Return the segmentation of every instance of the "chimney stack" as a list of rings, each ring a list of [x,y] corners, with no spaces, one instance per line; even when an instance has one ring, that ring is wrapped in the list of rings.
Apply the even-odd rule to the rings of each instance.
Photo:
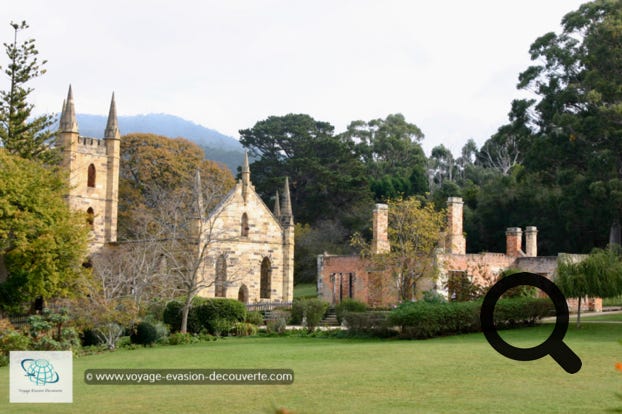
[[[534,226],[527,226],[525,232],[525,255],[529,257],[537,257],[537,228]]]
[[[388,253],[390,250],[390,246],[388,238],[388,205],[384,204],[376,204],[373,214],[373,229],[372,252],[374,254],[379,254]]]
[[[513,257],[518,257],[524,255],[521,249],[522,243],[522,231],[520,227],[511,227],[506,229],[506,255]]]
[[[461,197],[449,197],[447,201],[447,225],[446,248],[447,252],[453,254],[459,254],[463,255],[466,254],[466,242],[463,231],[463,201]]]

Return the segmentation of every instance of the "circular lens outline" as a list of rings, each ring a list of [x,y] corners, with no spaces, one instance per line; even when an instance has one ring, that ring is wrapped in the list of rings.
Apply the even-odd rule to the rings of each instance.
[[[488,292],[485,297],[481,308],[480,319],[482,330],[489,344],[499,353],[511,359],[522,361],[527,361],[539,359],[550,354],[567,372],[572,373],[578,372],[581,367],[581,359],[562,341],[568,329],[569,313],[566,299],[558,287],[551,281],[543,276],[528,272],[522,272],[505,277],[497,282]],[[520,348],[509,344],[500,337],[494,324],[494,309],[497,302],[503,293],[512,288],[521,285],[533,286],[539,288],[549,296],[555,306],[556,314],[556,323],[553,331],[543,343],[531,348]]]

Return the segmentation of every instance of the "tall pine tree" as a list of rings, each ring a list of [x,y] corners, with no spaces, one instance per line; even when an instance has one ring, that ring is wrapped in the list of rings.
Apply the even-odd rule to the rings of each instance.
[[[14,38],[13,43],[4,43],[5,48],[9,63],[4,72],[9,79],[9,89],[0,91],[0,144],[10,153],[28,159],[37,160],[49,164],[58,161],[58,153],[50,148],[55,134],[50,127],[54,124],[53,116],[49,115],[32,116],[34,105],[28,102],[29,95],[35,90],[25,85],[31,80],[44,74],[46,61],[39,61],[34,39],[28,39],[18,44],[18,34],[29,27],[26,22],[22,20],[21,24],[11,22],[14,32]]]

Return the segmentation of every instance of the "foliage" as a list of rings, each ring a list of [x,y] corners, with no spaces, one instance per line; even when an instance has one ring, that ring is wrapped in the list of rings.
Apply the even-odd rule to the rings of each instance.
[[[480,315],[481,302],[452,302],[433,304],[422,302],[411,302],[402,304],[392,311],[389,318],[392,325],[401,327],[401,336],[410,339],[418,338],[419,339],[470,332],[476,332],[480,330],[479,313]],[[511,328],[533,325],[538,319],[551,314],[554,309],[551,300],[545,299],[515,298],[517,299],[502,299],[497,302],[494,314],[494,323],[497,328]]]
[[[11,22],[15,34],[13,43],[4,43],[5,50],[9,61],[9,65],[4,72],[9,79],[9,88],[0,92],[0,147],[4,147],[7,152],[23,158],[53,164],[59,160],[59,152],[51,148],[55,134],[52,130],[54,119],[51,115],[32,116],[34,105],[27,101],[34,89],[25,85],[30,81],[44,74],[46,61],[39,61],[37,56],[39,52],[36,48],[34,39],[28,39],[18,44],[18,33],[29,28],[24,20],[20,24]]]
[[[321,219],[313,225],[297,223],[294,228],[295,246],[295,257],[294,270],[295,284],[304,283],[315,283],[317,276],[317,256],[326,252],[333,254],[349,254],[353,252],[351,247],[347,241],[349,231],[344,227],[342,223],[334,219]]]
[[[182,314],[184,304],[178,300],[173,300],[168,302],[163,313],[163,322],[168,325],[172,332],[177,332],[181,330]],[[199,321],[197,313],[191,308],[189,312],[187,326],[187,331],[194,333],[198,333],[201,329],[201,322]]]
[[[423,294],[422,300],[427,303],[433,303],[431,304],[439,303],[443,303],[447,302],[447,301],[444,296],[437,291],[435,290],[427,290],[429,291],[424,291]]]
[[[171,345],[180,345],[194,343],[198,342],[198,338],[195,336],[189,333],[184,333],[179,332],[169,335],[168,339],[168,343]]]
[[[339,303],[335,307],[336,316],[339,323],[342,323],[345,314],[349,312],[363,312],[367,311],[367,305],[364,303],[350,298],[346,298]]]
[[[290,322],[293,325],[298,325],[302,324],[303,319],[304,315],[304,305],[306,298],[295,298],[292,304]]]
[[[384,338],[397,335],[397,332],[394,330],[389,318],[389,312],[370,311],[360,312],[353,312],[349,311],[344,313],[343,317],[349,333],[351,335],[358,336],[363,335]]]
[[[188,316],[188,331],[192,333],[200,333],[203,329],[214,335],[227,334],[231,329],[235,323],[244,321],[247,317],[246,308],[243,303],[233,299],[217,298],[195,298],[192,303]],[[167,303],[163,315],[164,323],[168,324],[172,331],[179,331],[181,324],[184,303],[174,300]]]
[[[134,328],[130,336],[132,343],[142,345],[144,346],[151,345],[157,340],[157,332],[156,328],[152,324],[148,322],[142,321]]]
[[[289,114],[282,116],[271,116],[264,120],[257,122],[252,128],[240,130],[240,142],[248,149],[255,160],[250,166],[253,184],[258,192],[267,203],[272,198],[276,189],[281,187],[283,176],[289,176],[292,210],[297,222],[313,225],[319,220],[330,216],[348,228],[350,224],[361,225],[361,213],[371,208],[371,199],[364,165],[356,154],[356,144],[350,139],[334,135],[334,127],[328,123],[317,121],[308,115],[300,114]]]
[[[266,329],[268,333],[283,334],[286,332],[287,320],[287,313],[280,311],[272,311],[271,318],[266,321]]]
[[[251,336],[256,335],[257,331],[257,326],[251,323],[245,322],[236,322],[233,326],[233,331],[236,336]]]
[[[502,298],[532,297],[530,298],[536,297],[537,293],[537,288],[532,286],[522,285],[521,286],[517,286],[506,291],[502,296]],[[520,272],[522,271],[519,269],[509,268],[511,269],[507,269],[500,274],[498,280]]]
[[[122,157],[120,166],[119,189],[119,238],[144,239],[144,226],[158,217],[157,211],[162,205],[162,200],[166,197],[174,197],[177,193],[192,189],[192,181],[197,171],[200,171],[202,180],[223,195],[234,185],[233,177],[229,171],[212,161],[205,160],[203,150],[197,145],[183,138],[172,139],[152,134],[130,134],[122,137],[121,142]],[[208,207],[213,207],[217,200],[213,201]]]
[[[233,299],[216,298],[214,299],[206,299],[199,305],[194,308],[201,327],[206,329],[212,334],[217,336],[228,333],[236,322],[241,322],[245,320],[246,316],[246,308],[243,303]]]
[[[561,256],[558,260],[556,284],[566,297],[579,298],[577,321],[577,325],[580,326],[580,318],[581,298],[586,297],[614,297],[622,294],[622,260],[619,249],[612,248],[608,249],[594,249],[586,258],[575,260],[570,256]]]
[[[404,197],[415,194],[422,194],[428,191],[428,183],[426,178],[426,159],[420,144],[424,136],[423,132],[414,124],[407,122],[402,114],[390,114],[384,119],[376,119],[366,122],[360,120],[351,122],[344,133],[339,136],[356,142],[356,150],[363,162],[370,180],[370,188],[376,201],[383,201],[391,198]]]
[[[0,284],[0,307],[5,310],[19,311],[22,304],[32,301],[38,297],[47,298],[68,296],[76,292],[76,283],[83,271],[82,264],[85,253],[88,230],[82,215],[70,211],[63,197],[68,190],[63,176],[56,170],[44,167],[34,162],[11,155],[0,149],[0,256],[3,260],[8,276],[7,280]]]
[[[264,318],[261,312],[257,311],[249,311],[251,312],[247,312],[245,320],[245,322],[258,326],[263,324],[264,320]]]
[[[0,356],[8,356],[9,351],[22,350],[75,350],[80,348],[79,336],[76,330],[72,327],[65,326],[69,319],[66,310],[62,310],[55,314],[46,309],[42,315],[32,315],[28,318],[28,322],[23,333],[16,330],[10,325],[5,326],[0,332]]]
[[[314,331],[319,324],[322,319],[328,308],[328,303],[320,299],[316,298],[310,298],[301,300],[302,304],[303,314],[303,319],[308,330],[310,332]]]
[[[389,253],[377,254],[372,254],[369,244],[363,240],[360,234],[355,234],[352,239],[353,244],[362,248],[362,255],[370,258],[376,267],[389,270],[398,289],[400,300],[411,300],[416,296],[417,282],[424,278],[436,278],[433,254],[438,242],[439,234],[445,225],[445,215],[443,211],[436,211],[433,203],[423,201],[417,197],[411,197],[406,199],[389,200],[389,226],[388,230],[391,249]]]
[[[10,323],[3,323],[0,332],[0,367],[8,365],[9,361],[9,352],[12,351],[29,350],[31,342],[28,336],[14,329]]]

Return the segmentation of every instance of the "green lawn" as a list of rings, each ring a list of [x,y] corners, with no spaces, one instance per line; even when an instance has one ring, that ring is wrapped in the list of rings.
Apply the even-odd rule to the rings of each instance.
[[[74,363],[74,404],[8,404],[8,367],[0,368],[0,413],[112,413],[269,413],[281,405],[297,413],[597,413],[622,405],[614,394],[622,391],[622,373],[615,371],[614,364],[622,359],[622,325],[590,323],[578,330],[571,324],[565,341],[583,360],[583,369],[575,375],[566,374],[550,357],[528,362],[512,361],[498,354],[488,345],[481,333],[420,341],[382,340],[354,340],[311,338],[229,338],[215,342],[181,346],[162,346],[149,349],[126,350],[78,358]],[[194,385],[158,386],[148,385],[102,386],[86,385],[82,379],[85,368],[292,368],[295,373],[294,385]],[[535,338],[546,338],[552,327],[544,326],[503,332],[504,338],[517,346],[532,346]]]
[[[312,283],[308,283],[302,284],[302,283],[294,286],[294,296],[295,298],[300,297],[316,297],[317,295],[317,288],[316,284]]]

